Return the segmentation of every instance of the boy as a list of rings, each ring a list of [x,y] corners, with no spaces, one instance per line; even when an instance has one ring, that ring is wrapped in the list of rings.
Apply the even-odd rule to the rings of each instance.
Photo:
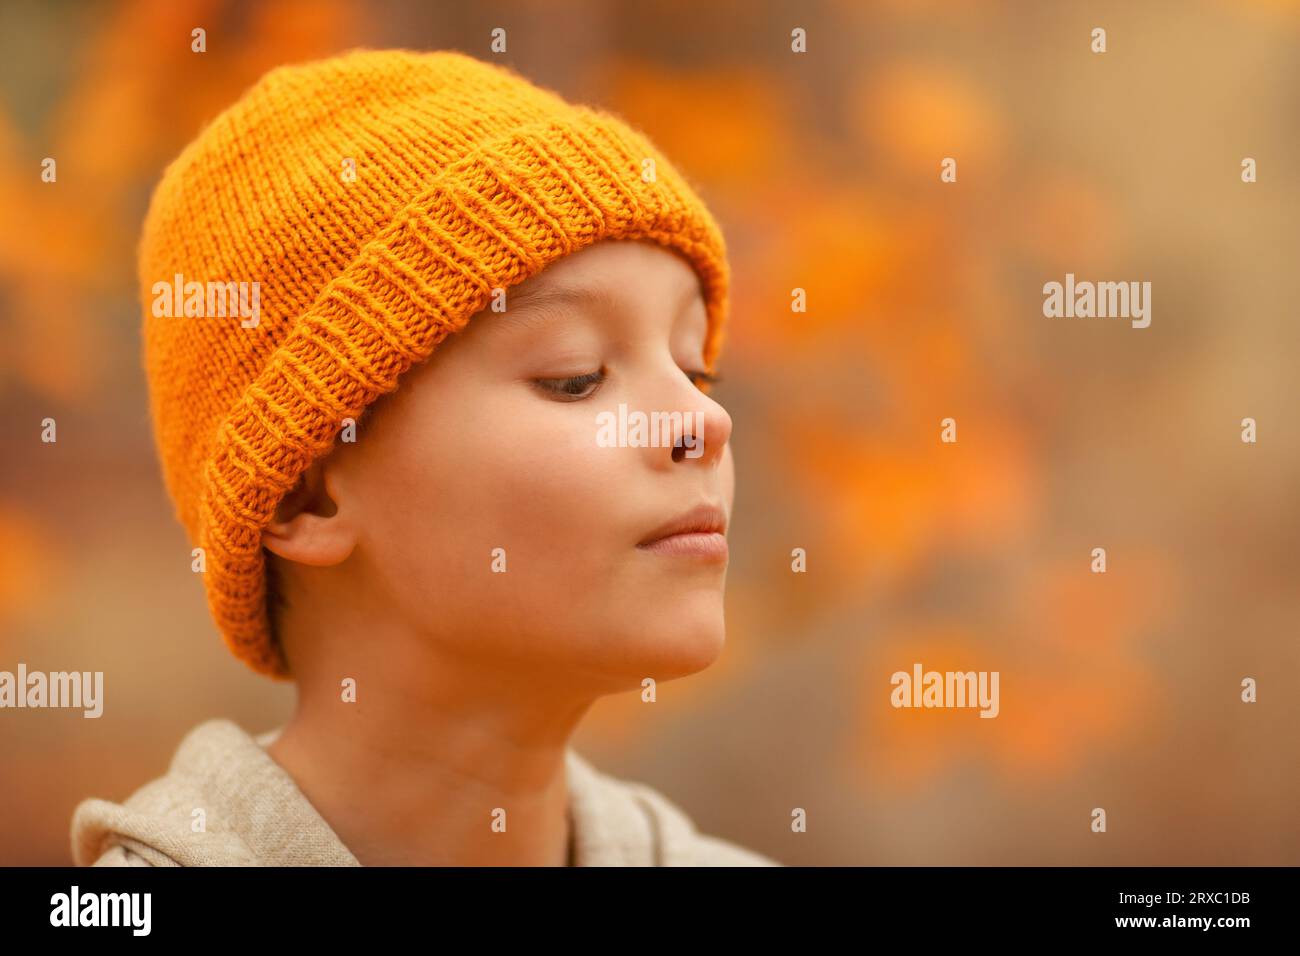
[[[777,865],[775,861],[698,831],[680,809],[648,786],[602,775],[568,746],[570,734],[596,698],[701,671],[722,651],[727,519],[735,489],[727,413],[706,394],[726,312],[728,271],[721,231],[687,184],[643,136],[610,115],[566,102],[509,71],[454,52],[361,51],[268,73],[170,165],[149,207],[139,256],[146,303],[170,296],[171,311],[146,304],[145,353],[155,427],[168,489],[193,540],[213,615],[230,650],[257,672],[297,684],[297,708],[284,727],[253,737],[229,720],[209,720],[185,736],[168,771],[120,805],[89,798],[73,814],[73,854],[78,865]],[[597,441],[600,413],[682,413],[667,440]],[[257,309],[206,309],[208,283],[254,289]]]

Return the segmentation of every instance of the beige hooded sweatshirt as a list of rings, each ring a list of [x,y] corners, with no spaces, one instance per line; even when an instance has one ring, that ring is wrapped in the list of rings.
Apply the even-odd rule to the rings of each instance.
[[[280,733],[278,729],[253,737],[229,719],[212,719],[191,730],[180,743],[167,773],[137,790],[122,805],[90,797],[74,808],[71,830],[73,860],[77,866],[356,866],[360,865],[282,767],[264,749]],[[646,784],[615,779],[598,771],[570,747],[565,758],[576,866],[780,866],[777,862],[725,840],[699,833],[682,810]],[[206,832],[192,832],[192,814],[195,807],[206,809]]]

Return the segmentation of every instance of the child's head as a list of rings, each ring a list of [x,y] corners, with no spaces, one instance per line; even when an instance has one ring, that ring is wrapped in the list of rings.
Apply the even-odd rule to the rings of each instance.
[[[398,666],[459,665],[615,691],[707,667],[721,648],[725,545],[706,534],[661,539],[679,520],[706,530],[712,509],[729,516],[734,485],[727,413],[705,394],[725,319],[728,273],[722,234],[687,183],[644,137],[609,114],[570,104],[505,70],[456,53],[361,52],[270,73],[216,120],[171,164],[153,199],[140,248],[150,394],[167,485],[200,556],[211,609],[229,648],[258,672],[280,677],[349,672],[381,653]],[[273,625],[266,598],[267,560],[273,562],[280,607]]]
[[[480,316],[405,377],[399,390],[376,405],[360,439],[340,447],[310,468],[301,487],[285,499],[263,537],[285,599],[279,630],[295,672],[304,658],[330,675],[353,672],[359,632],[405,663],[517,671],[555,687],[566,679],[609,691],[634,687],[647,675],[663,680],[706,667],[719,653],[723,636],[722,591],[726,566],[725,538],[676,542],[705,546],[687,555],[640,546],[700,505],[730,514],[733,482],[727,413],[701,391],[707,323],[695,273],[678,256],[652,243],[605,240],[555,263],[511,292],[508,312]],[[597,414],[616,419],[621,404],[630,412],[682,411],[681,442],[635,447],[602,447]]]

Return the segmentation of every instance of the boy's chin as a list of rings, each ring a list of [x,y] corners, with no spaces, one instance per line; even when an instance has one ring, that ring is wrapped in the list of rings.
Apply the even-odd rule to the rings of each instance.
[[[725,627],[720,613],[706,620],[678,620],[658,622],[647,627],[634,638],[637,644],[642,672],[637,680],[637,687],[645,677],[653,678],[657,683],[691,675],[707,669],[719,659],[725,646]]]

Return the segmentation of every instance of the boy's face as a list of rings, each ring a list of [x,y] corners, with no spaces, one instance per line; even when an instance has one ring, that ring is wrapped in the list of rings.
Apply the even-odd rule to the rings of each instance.
[[[728,519],[735,491],[729,415],[699,389],[707,316],[697,277],[685,259],[650,242],[603,241],[557,262],[507,293],[505,312],[483,311],[438,347],[429,362],[408,372],[397,392],[383,400],[356,444],[340,444],[325,464],[338,516],[356,541],[345,563],[367,615],[390,622],[436,652],[488,670],[507,668],[603,690],[619,690],[699,671],[716,659],[724,642],[723,592],[727,562],[725,537],[703,534],[683,535],[646,546],[658,533],[696,508],[714,506]],[[680,412],[675,432],[635,428],[639,415],[650,423]],[[619,405],[626,405],[626,426],[621,430]]]

